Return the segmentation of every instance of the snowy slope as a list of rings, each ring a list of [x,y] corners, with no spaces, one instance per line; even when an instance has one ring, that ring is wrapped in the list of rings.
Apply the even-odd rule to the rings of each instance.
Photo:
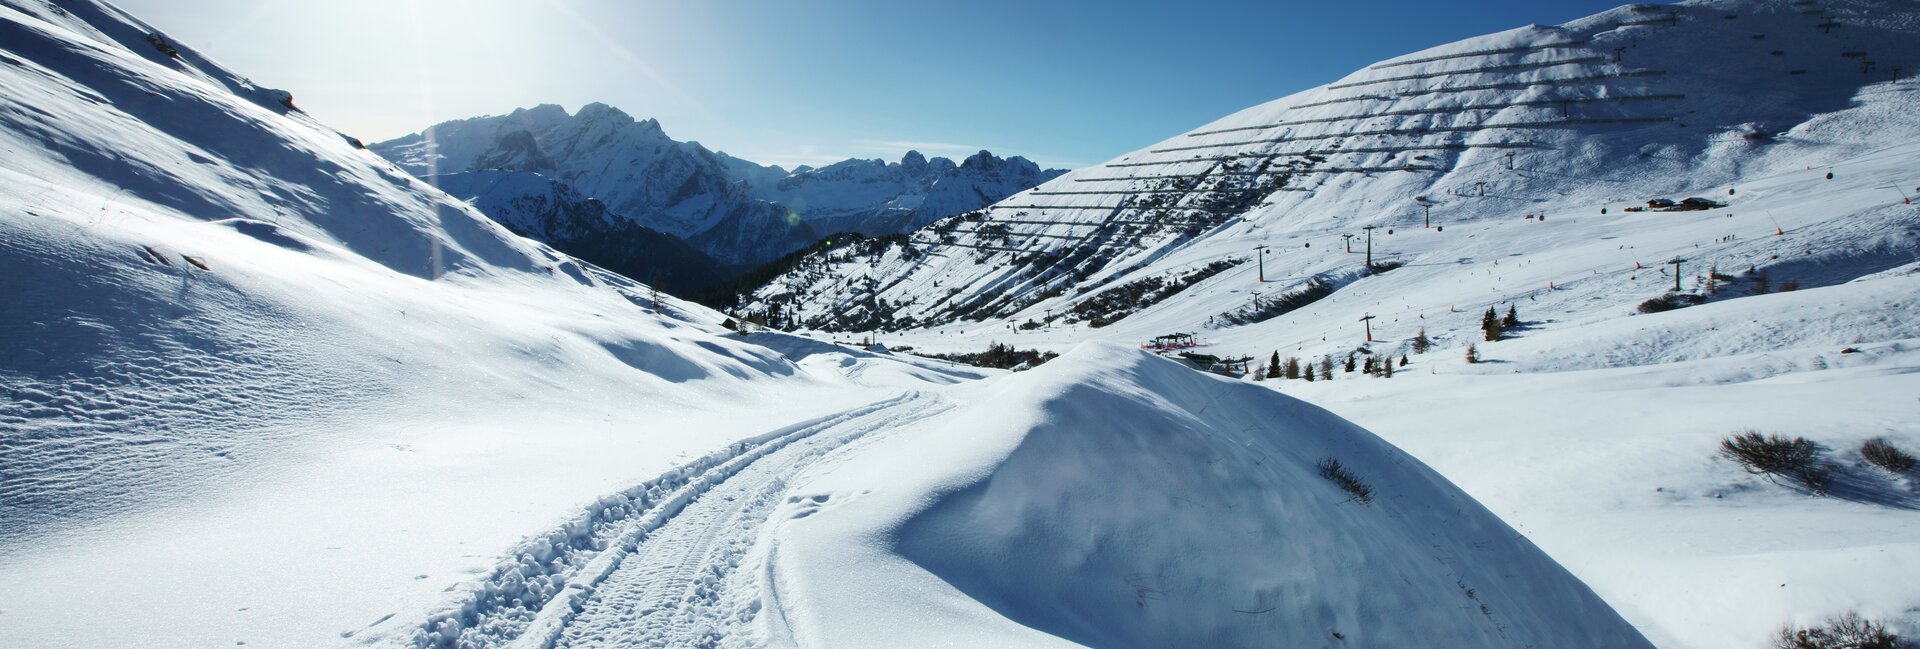
[[[882,440],[837,466],[798,484],[776,518],[769,566],[785,629],[800,646],[1213,647],[1289,646],[1632,647],[1649,645],[1597,597],[1506,525],[1417,461],[1330,413],[1255,386],[1206,376],[1136,350],[1091,343],[1039,368],[966,394],[969,404]],[[1319,474],[1316,463],[1334,457],[1372,487],[1371,502],[1361,502]]]
[[[0,253],[8,306],[0,312],[0,643],[10,647],[325,646],[371,638],[404,639],[520,542],[578,511],[591,497],[638,485],[693,459],[790,424],[887,398],[906,386],[951,382],[951,375],[878,356],[824,364],[752,344],[721,328],[722,315],[668,298],[519,236],[301,114],[285,93],[258,87],[106,4],[76,1],[0,3]],[[847,378],[857,372],[896,379],[880,384]]]
[[[1447,249],[1475,245],[1458,235],[1465,224],[1520,221],[1527,215],[1620,217],[1624,208],[1656,198],[1729,198],[1728,190],[1752,180],[1846,163],[1914,136],[1912,73],[1920,64],[1916,11],[1909,2],[1788,3],[1753,1],[1626,6],[1558,27],[1532,26],[1450,44],[1371,66],[1333,83],[1257,106],[1092,168],[1081,169],[980,212],[944,221],[917,232],[909,254],[898,248],[873,257],[822,257],[757,291],[758,305],[792,313],[806,326],[845,329],[885,316],[881,329],[904,329],[986,320],[1112,321],[1128,315],[1096,304],[1099,293],[1224,261],[1251,262],[1256,246],[1269,246],[1269,277],[1334,279],[1350,260],[1326,256],[1329,242],[1371,225],[1402,234],[1383,243],[1383,259],[1432,262],[1459,258]],[[1733,196],[1733,212],[1757,217],[1774,206],[1746,193]],[[1853,215],[1821,214],[1825,223],[1857,225]],[[1410,234],[1432,243],[1424,254],[1408,250]],[[1446,233],[1419,230],[1429,215]],[[1621,232],[1644,227],[1619,220]]]

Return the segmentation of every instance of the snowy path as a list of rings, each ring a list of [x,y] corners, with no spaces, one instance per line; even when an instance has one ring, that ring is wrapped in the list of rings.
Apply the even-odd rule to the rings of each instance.
[[[518,648],[595,647],[718,646],[724,638],[739,642],[754,634],[751,626],[762,609],[763,571],[738,569],[759,561],[761,533],[785,493],[788,480],[865,437],[930,417],[952,406],[936,395],[915,392],[776,434],[693,477],[671,497],[629,519],[623,541],[613,543],[567,579],[566,592],[552,598],[524,625],[508,624],[500,634],[465,635],[458,646],[509,646]]]

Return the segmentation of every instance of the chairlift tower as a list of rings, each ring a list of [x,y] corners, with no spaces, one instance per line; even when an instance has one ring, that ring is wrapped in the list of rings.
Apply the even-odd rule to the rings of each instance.
[[[1371,232],[1380,226],[1369,225],[1362,228],[1366,233],[1366,258],[1365,263],[1367,268],[1371,269],[1373,266],[1371,255]]]

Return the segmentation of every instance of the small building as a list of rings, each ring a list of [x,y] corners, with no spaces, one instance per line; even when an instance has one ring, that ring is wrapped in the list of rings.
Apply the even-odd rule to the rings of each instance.
[[[1143,344],[1141,348],[1153,351],[1165,351],[1191,348],[1198,346],[1197,338],[1190,333],[1175,333],[1158,336]]]

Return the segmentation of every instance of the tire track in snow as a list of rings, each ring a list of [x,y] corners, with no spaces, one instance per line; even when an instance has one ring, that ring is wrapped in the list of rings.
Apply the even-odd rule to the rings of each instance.
[[[724,523],[749,506],[741,496],[755,496],[760,504],[784,487],[784,479],[802,470],[824,454],[875,431],[928,416],[947,407],[943,399],[911,391],[874,404],[778,429],[731,445],[638,486],[601,499],[580,518],[522,544],[486,578],[470,586],[457,605],[433,615],[405,643],[414,647],[551,647],[604,582],[617,573],[645,590],[640,595],[657,600],[685,590],[702,567],[706,552],[694,549],[713,547]],[[764,514],[757,520],[748,519],[750,531],[764,521]],[[682,549],[679,555],[661,556],[672,548]],[[746,481],[734,477],[752,467]],[[636,554],[644,555],[630,564],[625,560]],[[676,592],[663,586],[683,584]],[[726,493],[703,497],[720,488]],[[779,452],[780,457],[760,462]]]
[[[642,543],[631,560],[604,582],[569,624],[546,639],[530,633],[515,647],[714,647],[731,638],[735,644],[748,643],[752,625],[764,606],[760,571],[742,570],[776,508],[782,504],[788,481],[834,452],[872,434],[924,419],[952,407],[937,397],[916,394],[902,403],[843,421],[766,455],[707,492]],[[815,496],[809,503],[816,506],[824,497]]]

